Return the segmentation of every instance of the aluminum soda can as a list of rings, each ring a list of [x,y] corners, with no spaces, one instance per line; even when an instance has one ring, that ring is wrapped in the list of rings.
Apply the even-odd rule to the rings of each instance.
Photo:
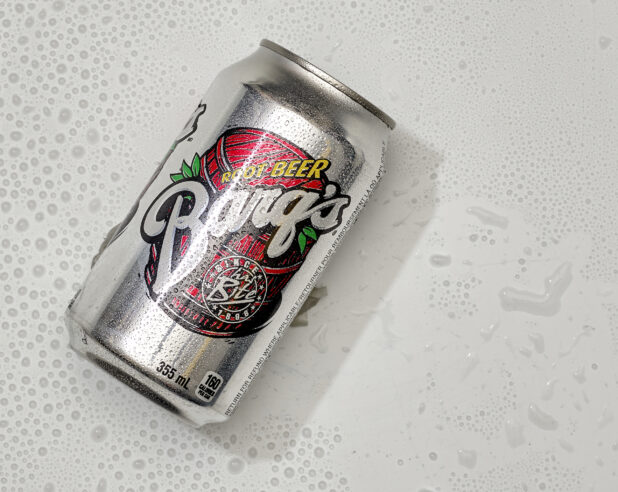
[[[226,420],[311,291],[320,273],[382,176],[386,142],[395,122],[360,95],[303,59],[266,39],[252,55],[220,72],[126,218],[110,231],[93,262],[91,272],[65,312],[73,348],[147,397],[197,425]]]

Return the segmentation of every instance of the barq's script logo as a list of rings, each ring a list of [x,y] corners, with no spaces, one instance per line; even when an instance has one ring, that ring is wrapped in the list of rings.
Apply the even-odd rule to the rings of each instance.
[[[341,223],[344,209],[350,204],[350,197],[340,193],[339,185],[325,176],[331,164],[327,159],[313,159],[305,152],[274,134],[255,129],[234,129],[219,137],[216,144],[201,156],[196,154],[190,164],[183,161],[178,172],[170,175],[173,184],[164,189],[151,204],[144,215],[141,225],[142,239],[151,244],[150,259],[143,272],[152,298],[166,297],[164,308],[175,318],[181,318],[189,328],[214,336],[239,336],[238,324],[253,318],[252,323],[262,323],[273,315],[253,316],[262,310],[275,310],[280,301],[280,292],[298,269],[321,235],[337,228]],[[170,296],[172,290],[178,294]]]

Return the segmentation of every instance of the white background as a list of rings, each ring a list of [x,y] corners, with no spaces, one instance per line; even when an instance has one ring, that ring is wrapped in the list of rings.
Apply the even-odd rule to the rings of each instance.
[[[0,490],[199,490],[578,491],[617,490],[618,432],[618,219],[618,128],[618,6],[613,1],[463,2],[210,2],[0,2],[0,475]],[[216,73],[254,50],[265,36],[314,62],[382,107],[398,121],[387,155],[388,175],[322,278],[329,295],[309,312],[309,326],[290,329],[228,423],[196,431],[69,351],[62,315],[107,230],[124,215]]]

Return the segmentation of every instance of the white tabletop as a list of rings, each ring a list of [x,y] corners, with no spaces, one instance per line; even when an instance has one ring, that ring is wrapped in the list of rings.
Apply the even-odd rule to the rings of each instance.
[[[0,245],[0,490],[57,491],[201,490],[500,491],[616,491],[618,451],[618,196],[618,4],[608,0],[585,2],[335,2],[177,2],[32,2],[4,5],[0,14]],[[106,231],[122,218],[216,73],[254,50],[264,36],[283,45],[337,77],[389,113],[398,122],[388,149],[386,177],[320,281],[329,293],[308,314],[309,326],[290,328],[229,422],[196,431],[71,352],[62,312],[83,279]]]

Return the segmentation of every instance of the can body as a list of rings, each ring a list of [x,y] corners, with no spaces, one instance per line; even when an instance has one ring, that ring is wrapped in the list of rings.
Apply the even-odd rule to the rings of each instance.
[[[389,125],[330,81],[326,75],[276,51],[271,43],[261,46],[253,55],[219,73],[163,162],[124,221],[111,231],[95,261],[88,277],[66,312],[72,347],[153,400],[197,425],[226,420],[275,344],[304,301],[344,233],[353,222],[381,176]]]

